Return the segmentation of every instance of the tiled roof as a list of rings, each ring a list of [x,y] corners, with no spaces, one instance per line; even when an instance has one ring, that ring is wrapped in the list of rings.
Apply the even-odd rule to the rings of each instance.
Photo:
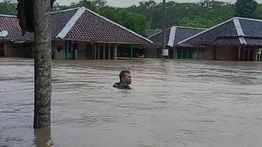
[[[70,9],[70,10],[55,12],[54,11],[51,15],[51,35],[52,39],[55,39],[57,35],[64,27],[71,18],[72,17],[73,17],[77,10],[78,9]],[[19,36],[16,41],[33,41],[34,35],[33,33],[27,32],[26,32],[24,36]]]
[[[95,13],[87,9],[86,8],[84,12],[75,23],[75,25],[69,30],[67,36],[66,34],[65,39],[72,40],[83,40],[99,42],[107,43],[111,43],[132,44],[144,44],[152,42],[146,38],[141,36],[134,32],[114,22]]]
[[[180,42],[179,41],[180,44],[193,45],[205,45],[209,44],[226,45],[262,45],[261,43],[262,37],[262,20],[245,18],[237,17],[233,17],[235,18],[230,19],[200,33],[195,35]]]
[[[131,44],[146,44],[152,42],[148,39],[122,26],[87,9],[82,7],[52,13],[51,18],[51,30],[53,39],[60,39],[80,41],[90,41],[104,43],[110,43]],[[23,37],[18,40],[32,40],[34,35],[28,33]]]
[[[13,41],[18,37],[21,35],[21,30],[20,28],[18,18],[17,20],[16,16],[6,15],[0,15],[0,28],[1,32],[3,30],[7,30],[8,34],[6,37],[0,37],[0,40],[8,40]]]
[[[70,10],[55,12],[54,11],[51,15],[51,28],[52,38],[56,38],[56,37],[59,33],[65,26],[68,22],[75,14],[77,11],[77,9],[70,9]]]
[[[178,41],[179,42],[183,40],[196,34],[205,30],[204,28],[198,28],[186,27],[178,26],[174,26],[172,27],[167,29],[166,32],[166,46],[170,46],[172,47],[178,45]],[[160,32],[148,38],[153,41],[155,46],[159,46],[158,47],[162,45],[162,40],[163,32]]]

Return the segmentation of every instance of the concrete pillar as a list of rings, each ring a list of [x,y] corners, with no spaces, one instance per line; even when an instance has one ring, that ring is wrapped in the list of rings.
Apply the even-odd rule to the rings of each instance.
[[[239,45],[238,56],[238,60],[241,61],[241,47]]]
[[[130,52],[130,61],[132,59],[133,55],[133,47],[131,47]]]
[[[216,60],[219,60],[219,47],[216,46]]]
[[[176,48],[174,46],[173,51],[173,59],[174,59],[178,58],[176,56]]]
[[[95,42],[94,47],[94,58],[96,61],[97,57],[97,44]]]
[[[186,58],[189,59],[189,48],[187,48],[186,51]]]
[[[114,47],[114,60],[117,60],[117,44],[115,44]]]
[[[68,60],[68,42],[69,41],[65,40],[65,45],[66,43],[65,48],[65,59]]]
[[[3,57],[7,57],[8,56],[7,52],[6,43],[3,43],[1,44],[0,45],[1,50],[0,48],[1,52],[0,55],[1,57],[1,53]]]
[[[250,56],[250,49],[248,49],[248,61],[251,61]]]
[[[181,59],[184,59],[184,49],[182,47],[181,52]]]
[[[197,52],[196,55],[196,59],[199,59],[200,57],[200,51],[199,47],[196,47]]]
[[[107,59],[106,58],[106,44],[103,44],[103,60]]]
[[[94,59],[94,52],[93,43],[91,43],[91,59]]]
[[[100,55],[101,51],[100,53],[101,49],[99,46],[98,50],[98,54],[97,58],[99,61],[100,57]]]
[[[111,45],[109,43],[108,48],[108,60],[112,59],[111,58]]]

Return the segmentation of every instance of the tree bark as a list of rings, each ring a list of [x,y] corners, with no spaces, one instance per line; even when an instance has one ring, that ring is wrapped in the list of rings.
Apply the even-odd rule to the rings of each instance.
[[[165,20],[166,22],[165,18],[166,14],[166,10],[165,6],[166,0],[163,0],[162,13],[163,17],[162,15],[162,32],[163,30],[162,39],[162,58],[165,58],[163,54],[163,52],[166,48],[166,25]]]
[[[49,0],[33,0],[34,12],[34,26],[35,30],[34,34],[35,44],[34,51],[35,73],[35,99],[34,104],[35,102],[34,115],[34,128],[40,128],[49,127],[51,124],[51,88],[52,90],[51,83],[51,38],[50,17],[51,9]]]

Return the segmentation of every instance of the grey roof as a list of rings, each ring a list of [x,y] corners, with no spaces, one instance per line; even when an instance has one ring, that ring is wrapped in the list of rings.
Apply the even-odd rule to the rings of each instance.
[[[246,18],[238,17],[234,17],[217,25],[200,33],[195,35],[180,42],[179,43],[179,44],[186,45],[209,45],[207,44],[214,45],[262,45],[261,43],[262,37],[262,20]]]
[[[161,29],[148,29],[144,30],[146,31],[146,36],[153,36],[153,35],[161,32],[163,30]]]
[[[163,32],[162,30],[161,32],[159,32],[149,37],[148,38],[153,41],[153,44],[149,45],[151,46],[151,45],[155,47],[160,47],[162,46]],[[170,32],[171,28],[169,28],[165,30],[165,44],[167,45],[170,34]]]
[[[57,36],[59,32],[61,32],[64,27],[75,14],[77,11],[77,9],[72,9],[68,10],[55,12],[52,13],[51,18],[51,28],[52,38],[56,38],[56,36]]]
[[[196,34],[205,30],[205,28],[199,28],[187,27],[177,26],[173,26],[173,27],[166,29],[166,43],[165,41],[166,46],[170,46],[171,47],[179,45],[178,42],[182,41],[183,40]],[[162,45],[162,43],[163,31],[161,32],[153,35],[148,38],[154,42],[154,46],[158,47]]]
[[[181,27],[177,27],[175,38],[175,44],[179,44],[177,43],[179,42],[198,33],[203,31],[207,29],[205,28],[191,28]]]

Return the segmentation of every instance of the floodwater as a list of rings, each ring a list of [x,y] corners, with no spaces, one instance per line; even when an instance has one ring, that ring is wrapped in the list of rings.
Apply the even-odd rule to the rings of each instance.
[[[229,62],[207,61],[180,61],[168,60],[164,62],[152,59],[109,61],[53,61],[52,127],[47,129],[33,130],[33,60],[21,59],[1,58],[0,63],[0,146],[7,147],[113,147],[262,147],[262,62]],[[112,88],[112,84],[118,80],[118,74],[121,69],[127,69],[131,71],[133,77],[132,90],[121,90]]]

